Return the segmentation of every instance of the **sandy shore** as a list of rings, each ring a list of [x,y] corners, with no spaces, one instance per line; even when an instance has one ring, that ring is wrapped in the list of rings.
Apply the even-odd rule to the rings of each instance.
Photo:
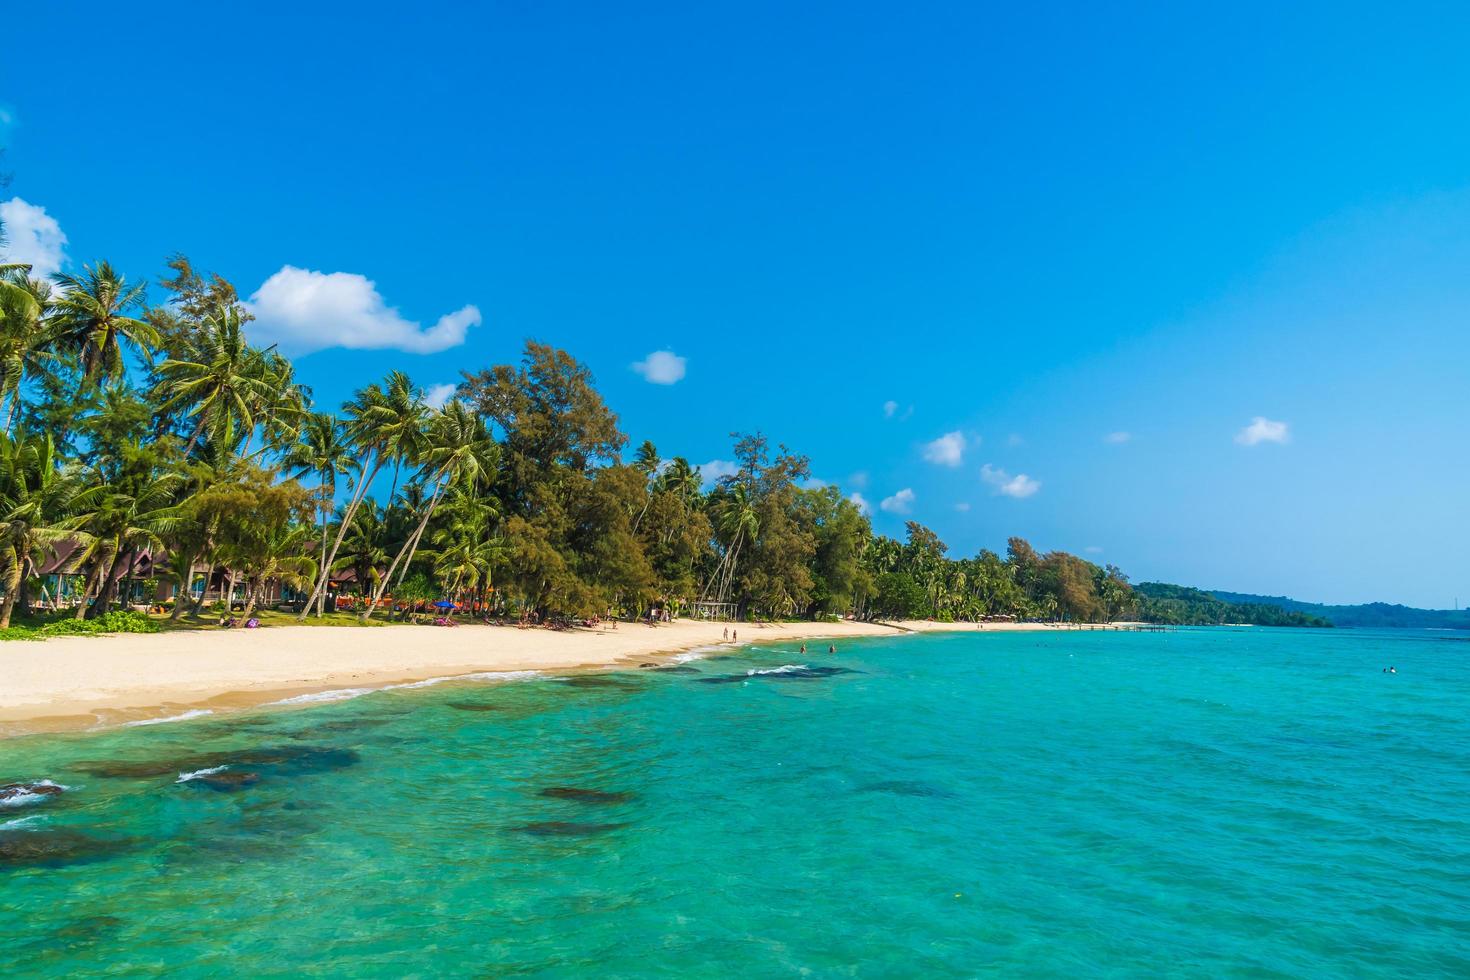
[[[524,671],[560,672],[578,669],[634,665],[700,647],[719,647],[726,624],[686,620],[654,627],[638,624],[563,632],[470,625],[453,628],[402,625],[384,628],[290,626],[248,631],[184,631],[159,634],[53,638],[42,642],[0,642],[0,736],[137,723],[194,712],[224,713],[283,700],[334,690],[373,688],[469,674]],[[740,643],[898,635],[905,631],[1054,629],[1046,625],[908,622],[895,624],[837,623],[737,624]]]

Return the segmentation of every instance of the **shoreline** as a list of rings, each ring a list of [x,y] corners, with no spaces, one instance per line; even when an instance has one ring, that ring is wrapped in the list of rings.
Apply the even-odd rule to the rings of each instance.
[[[1038,623],[836,622],[741,624],[683,620],[651,627],[638,623],[563,631],[468,624],[452,628],[408,625],[371,629],[349,626],[289,626],[250,630],[65,637],[0,646],[4,680],[0,687],[0,737],[110,728],[233,713],[266,706],[303,707],[384,689],[495,679],[486,675],[554,674],[661,663],[694,649],[732,652],[750,644],[781,641],[838,640],[937,632],[1066,631],[1071,626]],[[734,627],[741,635],[739,642],[722,640],[721,630]],[[1127,630],[1131,623],[1086,628]],[[342,697],[315,697],[341,691]]]

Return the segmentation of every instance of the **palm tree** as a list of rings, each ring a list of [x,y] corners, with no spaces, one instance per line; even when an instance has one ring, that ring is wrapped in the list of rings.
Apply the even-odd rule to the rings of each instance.
[[[406,454],[419,444],[426,412],[421,393],[403,372],[393,371],[387,375],[383,385],[373,384],[359,391],[351,402],[344,406],[348,438],[360,460],[365,461],[362,475],[346,508],[335,540],[325,562],[330,570],[336,567],[337,553],[375,477],[388,461],[401,461]],[[304,620],[311,605],[325,595],[327,583],[325,575],[317,584],[298,618]]]
[[[146,321],[127,315],[142,306],[145,284],[131,285],[105,261],[95,267],[86,266],[81,276],[58,275],[54,278],[63,288],[51,318],[52,339],[60,348],[76,355],[85,382],[94,383],[100,379],[118,377],[124,372],[123,351],[125,346],[146,353],[160,341],[156,330]]]
[[[255,533],[247,535],[248,545],[240,550],[239,561],[248,578],[248,597],[243,615],[247,618],[254,612],[262,589],[267,581],[273,578],[293,587],[311,578],[314,564],[305,553],[306,544],[310,537],[311,528],[304,524],[284,524],[273,521],[254,529]]]
[[[262,447],[252,456],[261,456],[269,450],[287,454],[300,436],[302,425],[310,414],[311,390],[294,380],[294,368],[289,360],[272,349],[265,351],[265,380],[272,394],[258,409],[259,426],[262,437]]]
[[[317,557],[317,582],[325,581],[328,573],[328,531],[330,518],[334,509],[338,477],[358,471],[359,462],[341,427],[334,416],[324,413],[309,413],[299,429],[299,440],[286,455],[285,464],[298,478],[312,474],[319,481],[320,545]],[[322,616],[325,593],[317,604],[317,616]]]
[[[98,597],[92,608],[92,617],[106,612],[117,589],[120,570],[130,575],[133,562],[141,550],[163,551],[163,536],[175,528],[182,519],[182,507],[174,495],[182,479],[178,475],[151,473],[122,484],[100,484],[97,508],[87,516],[85,526],[98,541],[93,578]]]
[[[39,375],[48,375],[50,366],[56,359],[47,342],[47,316],[51,303],[51,289],[49,284],[41,280],[27,278],[22,274],[0,275],[0,406],[9,398],[9,407],[6,417],[5,432],[11,431],[20,409],[22,388],[26,381]]]
[[[443,584],[446,596],[453,597],[465,592],[481,593],[490,588],[493,581],[493,570],[506,556],[508,549],[503,539],[490,535],[484,527],[479,529],[461,528],[456,530],[443,529],[435,533],[434,542],[441,545],[433,554],[435,573]]]
[[[237,438],[254,430],[257,416],[276,396],[277,389],[269,354],[248,345],[242,332],[243,319],[238,305],[213,310],[204,320],[204,328],[192,341],[188,359],[169,359],[158,365],[160,412],[168,413],[181,409],[195,421],[184,452],[189,455],[208,428],[212,439],[221,440],[228,433]]]
[[[192,586],[196,576],[196,553],[190,550],[171,550],[164,566],[166,578],[175,584],[175,592],[170,620],[176,621],[180,618],[192,594]]]
[[[755,501],[744,483],[736,482],[729,487],[729,497],[719,512],[718,519],[719,530],[729,543],[711,582],[717,601],[724,602],[728,600],[742,545],[747,540],[754,540],[759,530],[759,520],[755,507]]]
[[[23,579],[44,548],[68,539],[86,543],[87,537],[76,530],[82,519],[77,516],[78,509],[86,505],[86,492],[78,480],[59,467],[53,439],[49,435],[15,438],[0,433],[0,566],[5,594],[0,611],[0,629],[8,627]]]
[[[478,484],[495,466],[497,447],[481,419],[456,398],[446,404],[431,420],[419,445],[419,453],[415,461],[422,468],[421,479],[433,482],[435,488],[416,528],[404,543],[361,616],[364,622],[370,617],[394,573],[401,566],[399,582],[406,574],[426,528],[448,486],[457,482],[470,486]]]
[[[383,570],[389,564],[388,527],[382,509],[370,500],[358,509],[345,536],[339,534],[340,554],[335,559],[330,571],[351,570],[366,597],[383,577]]]
[[[690,465],[687,459],[675,456],[658,475],[657,480],[658,489],[674,493],[687,504],[698,498],[702,490],[702,477],[698,468]]]
[[[465,588],[481,596],[492,586],[494,569],[504,560],[509,551],[504,539],[496,533],[500,515],[494,506],[471,484],[459,482],[447,493],[440,513],[441,519],[431,537],[434,550],[428,553],[436,576],[443,585],[446,595],[454,596]]]

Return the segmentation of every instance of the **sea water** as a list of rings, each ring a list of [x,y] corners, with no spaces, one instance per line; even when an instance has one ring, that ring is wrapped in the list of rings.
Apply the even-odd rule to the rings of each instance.
[[[1220,629],[1143,633],[961,633],[846,642],[830,657],[824,644],[773,643],[678,666],[575,677],[503,677],[363,694],[305,707],[0,743],[0,783],[49,779],[66,789],[0,808],[0,957],[6,975],[661,976],[1470,976],[1470,643],[1456,633]]]

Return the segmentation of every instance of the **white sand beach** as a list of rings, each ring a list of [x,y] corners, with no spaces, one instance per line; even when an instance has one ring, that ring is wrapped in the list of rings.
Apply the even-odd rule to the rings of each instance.
[[[635,665],[700,647],[736,646],[722,638],[726,623],[685,620],[651,627],[641,624],[563,631],[470,625],[451,628],[407,625],[379,628],[340,626],[285,626],[246,631],[184,631],[92,637],[60,637],[38,642],[0,643],[0,734],[99,727],[174,717],[189,712],[226,712],[323,691],[379,687],[466,674],[519,671],[553,672]],[[1059,628],[1043,624],[895,623],[829,622],[825,623],[733,624],[741,643],[849,638],[942,630],[989,631]]]

